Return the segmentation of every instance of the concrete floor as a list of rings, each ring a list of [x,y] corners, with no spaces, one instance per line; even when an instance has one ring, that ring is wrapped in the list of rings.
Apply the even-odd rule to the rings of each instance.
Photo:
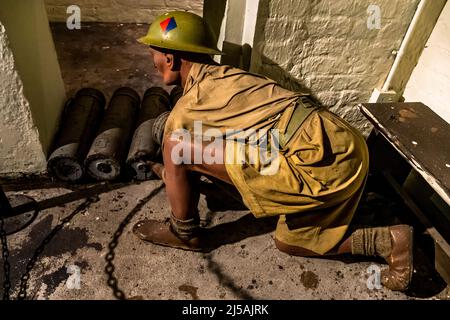
[[[132,225],[143,218],[164,219],[170,213],[165,191],[160,181],[150,181],[138,184],[130,183],[98,195],[98,199],[85,210],[75,215],[46,246],[33,269],[29,283],[28,297],[34,299],[114,299],[113,292],[107,283],[106,264],[105,260],[112,237],[121,223],[124,228],[114,252],[114,275],[127,298],[144,299],[401,299],[450,299],[450,290],[430,268],[419,251],[413,288],[407,294],[391,292],[383,288],[371,290],[367,286],[368,268],[381,262],[345,258],[334,260],[293,257],[278,251],[273,242],[274,219],[255,220],[250,213],[232,198],[214,185],[205,185],[200,204],[202,223],[213,235],[210,240],[219,247],[208,254],[187,252],[143,243],[131,233]],[[63,24],[51,24],[67,91],[70,96],[81,87],[92,86],[102,90],[108,98],[120,86],[130,86],[142,94],[149,87],[160,84],[151,64],[146,49],[133,40],[147,31],[147,25],[85,24],[81,31],[68,31]],[[36,248],[56,225],[84,201],[67,202],[62,196],[84,186],[64,186],[53,183],[30,182],[20,185],[4,186],[9,192],[26,194],[38,201],[52,199],[31,226],[20,232],[8,237],[10,243],[13,287],[17,290],[19,277]],[[382,216],[389,203],[384,200],[368,201],[361,206],[370,208],[371,214],[362,217]],[[77,290],[73,285],[73,271],[80,270],[80,286]]]
[[[97,201],[73,217],[46,247],[33,269],[29,284],[28,297],[34,299],[114,299],[113,292],[107,284],[106,262],[105,258],[113,235],[122,222],[124,228],[114,252],[114,275],[127,298],[142,299],[365,299],[450,299],[450,289],[422,263],[419,255],[416,270],[415,288],[407,294],[392,292],[384,288],[372,290],[367,287],[368,268],[373,265],[385,267],[376,260],[368,261],[346,258],[335,260],[293,257],[278,251],[273,242],[274,219],[255,219],[232,198],[210,183],[203,189],[208,191],[202,195],[199,207],[203,226],[210,228],[211,240],[219,247],[210,253],[204,254],[171,249],[142,242],[133,235],[130,228],[142,218],[164,219],[169,213],[165,191],[160,181],[149,181],[138,184],[132,183],[99,195]],[[54,207],[43,210],[30,227],[9,237],[13,280],[13,285],[17,288],[19,276],[38,245],[63,218],[69,215],[83,200],[65,204],[60,196]],[[57,197],[73,191],[66,188],[48,188],[9,192],[26,194],[38,201]],[[80,289],[70,288],[73,264],[80,269]]]

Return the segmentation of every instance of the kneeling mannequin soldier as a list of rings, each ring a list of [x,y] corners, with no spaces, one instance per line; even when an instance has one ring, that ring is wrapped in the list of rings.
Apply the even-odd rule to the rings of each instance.
[[[228,66],[218,65],[210,56],[223,54],[216,48],[216,40],[210,28],[202,18],[190,12],[169,12],[157,18],[151,25],[147,35],[138,40],[149,46],[154,65],[167,85],[179,85],[183,87],[183,95],[160,127],[162,140],[163,164],[153,164],[153,170],[164,180],[172,214],[166,221],[144,220],[135,225],[133,231],[139,238],[156,244],[185,250],[208,251],[208,244],[200,226],[198,209],[199,191],[196,187],[200,173],[211,176],[236,186],[245,204],[255,217],[279,216],[275,234],[275,245],[280,251],[297,256],[324,256],[348,253],[356,255],[382,256],[390,267],[382,272],[382,283],[392,290],[406,290],[412,277],[412,228],[405,225],[351,230],[350,225],[363,191],[368,173],[368,151],[364,137],[342,119],[322,107],[305,93],[288,91],[268,78]],[[241,152],[248,159],[252,142],[246,137],[238,143],[228,132],[262,132],[268,134],[278,129],[279,152],[276,158],[277,170],[268,174],[262,161],[228,161],[231,155]],[[222,135],[223,144],[197,143],[192,140],[176,138],[174,133],[181,131],[195,135],[195,121],[201,121],[203,132],[211,130]],[[180,151],[180,143],[191,160],[207,146],[214,157],[228,160],[220,163],[208,161],[179,161],[173,158]]]

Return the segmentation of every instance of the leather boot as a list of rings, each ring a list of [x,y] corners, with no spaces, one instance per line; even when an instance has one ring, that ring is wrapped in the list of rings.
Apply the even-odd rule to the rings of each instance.
[[[398,225],[396,226],[377,228],[371,228],[359,229],[352,234],[352,253],[369,256],[380,256],[384,258],[390,267],[386,270],[383,270],[381,274],[381,281],[384,286],[393,291],[405,291],[408,287],[412,278],[413,268],[413,232],[412,227],[405,225]]]
[[[141,221],[134,225],[133,232],[136,236],[142,240],[150,242],[154,244],[164,246],[191,251],[203,252],[207,250],[202,245],[200,230],[199,224],[196,224],[195,219],[184,221],[180,221],[173,217],[167,219],[163,222],[149,219]]]
[[[389,265],[388,270],[383,270],[381,274],[381,281],[384,286],[394,291],[406,291],[410,283],[413,272],[413,228],[406,225],[398,225],[398,226],[389,227],[392,241],[392,253],[385,259]]]

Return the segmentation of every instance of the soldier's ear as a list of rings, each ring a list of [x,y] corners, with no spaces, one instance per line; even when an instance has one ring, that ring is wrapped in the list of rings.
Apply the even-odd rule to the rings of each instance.
[[[174,63],[174,55],[169,53],[165,53],[164,56],[166,65],[168,66],[170,70],[171,70]]]
[[[177,55],[170,53],[165,53],[165,62],[170,71],[180,71],[181,65],[181,59]]]

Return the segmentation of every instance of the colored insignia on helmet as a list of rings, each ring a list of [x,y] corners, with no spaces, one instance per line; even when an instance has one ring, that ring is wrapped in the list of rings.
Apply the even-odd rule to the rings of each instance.
[[[175,17],[171,17],[166,19],[160,23],[161,28],[165,34],[172,30],[176,28],[177,26],[176,22],[174,18]]]

